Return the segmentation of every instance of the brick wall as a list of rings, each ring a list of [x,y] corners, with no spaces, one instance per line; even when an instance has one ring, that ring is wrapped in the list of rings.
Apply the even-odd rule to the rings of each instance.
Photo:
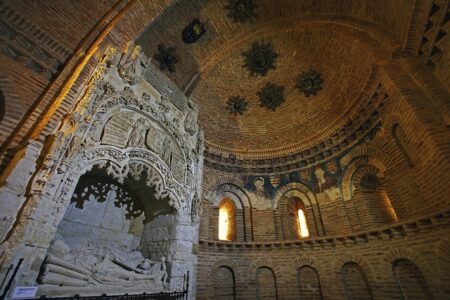
[[[214,281],[210,276],[215,276],[218,266],[227,266],[233,270],[235,278],[236,299],[257,299],[260,268],[267,268],[273,271],[277,285],[279,299],[298,299],[301,291],[309,299],[319,299],[318,283],[311,268],[299,273],[299,269],[307,267],[314,268],[320,281],[320,291],[325,299],[345,299],[348,292],[356,299],[388,299],[403,299],[399,286],[401,285],[405,295],[414,299],[446,299],[450,290],[447,283],[447,277],[450,260],[449,253],[439,250],[447,243],[442,239],[450,233],[450,215],[447,213],[433,218],[427,218],[374,231],[370,234],[352,235],[343,237],[316,239],[312,241],[297,242],[293,241],[279,242],[228,244],[200,241],[199,252],[197,299],[212,299],[212,290],[220,288],[214,285]],[[270,272],[264,270],[265,292],[273,291],[273,284],[269,283]],[[404,258],[413,263],[403,263]]]

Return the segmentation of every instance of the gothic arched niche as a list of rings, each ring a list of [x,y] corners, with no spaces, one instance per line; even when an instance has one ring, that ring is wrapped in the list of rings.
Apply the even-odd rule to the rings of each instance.
[[[143,282],[134,280],[145,280],[150,289],[162,290],[164,281],[164,263],[169,241],[169,236],[160,236],[156,248],[154,240],[155,227],[161,230],[160,218],[175,215],[175,209],[170,205],[169,197],[156,198],[156,187],[148,185],[146,172],[141,173],[139,178],[128,176],[120,182],[107,173],[107,169],[95,166],[91,171],[80,177],[68,207],[57,229],[54,240],[48,252],[46,261],[40,278],[41,290],[53,293],[57,289],[61,289],[67,292],[89,289],[101,291],[105,289],[105,285],[116,283],[120,287],[132,287],[138,291]],[[155,271],[157,276],[152,278],[150,270]],[[99,276],[103,276],[101,280],[95,280]],[[82,262],[81,267],[76,268]]]
[[[159,215],[169,214],[174,213],[174,208],[170,206],[168,198],[158,200],[152,195],[156,195],[155,187],[149,186],[146,182],[147,177],[146,173],[142,173],[140,178],[137,180],[129,176],[125,178],[122,184],[107,174],[104,170],[95,166],[88,174],[81,176],[70,202],[75,204],[75,208],[83,209],[86,202],[95,200],[99,203],[107,202],[109,200],[113,201],[115,208],[123,208],[124,212],[124,217],[128,220],[135,218],[139,218],[145,223],[150,222]]]

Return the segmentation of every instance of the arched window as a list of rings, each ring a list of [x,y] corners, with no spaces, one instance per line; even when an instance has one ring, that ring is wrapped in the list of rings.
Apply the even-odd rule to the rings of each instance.
[[[298,277],[298,282],[300,297],[300,299],[311,299],[318,300],[323,299],[319,278],[319,276],[316,269],[310,266],[304,266],[299,268],[297,273]]]
[[[218,232],[218,236],[219,240],[230,241],[235,240],[236,236],[236,207],[233,201],[229,199],[224,199],[219,203]]]
[[[346,295],[348,300],[361,299],[373,299],[368,280],[366,275],[364,271],[357,263],[353,262],[349,262],[343,265],[341,270],[341,274],[342,280]]]
[[[295,233],[295,235],[298,239],[305,238],[310,236],[309,231],[308,225],[306,217],[306,209],[304,203],[299,198],[293,197],[286,203],[286,208],[288,212],[288,216],[290,217],[291,221],[291,227]]]
[[[232,300],[236,299],[235,290],[235,278],[233,270],[229,267],[225,266],[220,266],[215,274],[214,283],[214,299]]]
[[[393,262],[393,274],[403,299],[433,299],[433,297],[424,278],[422,273],[418,267],[411,261],[407,259],[398,259]]]
[[[257,300],[265,299],[270,300],[278,299],[277,287],[276,278],[274,273],[272,269],[267,267],[260,267],[257,271],[256,277],[257,291]]]

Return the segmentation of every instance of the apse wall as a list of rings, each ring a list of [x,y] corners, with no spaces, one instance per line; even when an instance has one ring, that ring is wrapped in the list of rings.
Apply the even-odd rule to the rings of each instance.
[[[450,258],[446,248],[449,233],[448,188],[443,182],[448,180],[447,152],[440,146],[446,143],[443,127],[435,116],[435,121],[425,125],[417,122],[426,116],[399,93],[399,81],[392,81],[382,89],[384,99],[372,126],[362,127],[338,154],[332,151],[334,145],[319,147],[312,159],[306,160],[306,166],[278,173],[271,170],[256,172],[243,165],[239,172],[233,172],[226,163],[221,164],[205,159],[202,211],[198,257],[198,276],[197,299],[312,299],[439,299],[448,296],[447,280]],[[232,200],[237,210],[225,222],[221,222],[222,203]],[[236,234],[232,240],[221,240],[218,234],[220,226],[230,226]],[[299,209],[304,213],[308,234],[301,236]]]
[[[198,258],[197,299],[383,299],[444,299],[450,291],[446,283],[450,275],[450,259],[448,251],[449,212],[435,202],[436,210],[423,210],[423,216],[415,217],[416,198],[408,198],[407,190],[402,192],[402,183],[390,180],[385,169],[385,176],[378,181],[360,173],[364,170],[371,176],[380,176],[379,172],[372,163],[376,160],[372,157],[359,158],[366,164],[353,169],[353,181],[358,182],[347,200],[345,193],[345,178],[331,182],[330,164],[322,167],[330,183],[324,182],[325,192],[318,190],[309,190],[302,178],[289,176],[239,176],[205,167],[205,186],[213,187],[204,191]],[[236,237],[230,241],[219,241],[220,204],[224,199],[236,201],[236,214],[227,220],[235,227]],[[288,198],[303,201],[310,237],[300,238],[293,229],[290,222],[293,217]],[[266,198],[261,199],[260,191],[248,187],[260,178],[264,179]],[[277,185],[276,190],[269,194],[273,185]],[[391,193],[389,187],[394,187],[397,193]],[[392,204],[386,202],[386,195]],[[405,207],[412,208],[412,214]],[[369,191],[375,186],[376,192]],[[262,203],[267,200],[265,208]]]
[[[449,275],[449,263],[447,250],[442,250],[448,247],[449,239],[441,240],[441,236],[449,235],[448,214],[402,224],[361,234],[314,239],[302,241],[287,241],[251,243],[230,243],[214,241],[200,241],[198,257],[197,299],[384,299],[446,299],[450,291],[446,283]],[[268,269],[272,275],[277,287],[257,280],[260,268]],[[225,268],[234,275],[218,281],[219,272]],[[264,297],[257,293],[262,289],[278,297]],[[233,297],[226,298],[214,296],[226,294],[225,290],[234,291]]]

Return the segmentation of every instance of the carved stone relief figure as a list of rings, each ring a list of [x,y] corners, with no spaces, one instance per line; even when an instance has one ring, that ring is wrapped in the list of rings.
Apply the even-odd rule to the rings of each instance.
[[[78,135],[75,135],[70,142],[69,145],[68,149],[66,153],[66,159],[69,159],[76,155],[80,150],[82,146],[81,139]]]
[[[143,147],[144,145],[145,137],[145,133],[147,129],[146,122],[142,119],[138,119],[133,126],[133,128],[128,138],[127,147],[132,147],[130,146],[139,147]]]
[[[193,136],[195,133],[197,128],[196,127],[196,114],[190,104],[189,103],[188,112],[188,113],[185,119],[184,124],[185,131],[190,135]]]
[[[25,226],[13,228],[10,248],[14,249],[14,253],[23,253],[15,250],[22,247],[28,251],[38,245],[41,252],[25,257],[26,263],[18,275],[17,284],[32,284],[38,273],[28,267],[42,262],[42,249],[48,247],[68,205],[79,177],[95,165],[103,169],[120,183],[129,176],[146,174],[146,184],[154,188],[156,200],[168,198],[169,204],[180,215],[189,216],[188,198],[195,192],[192,187],[179,184],[185,182],[176,178],[158,156],[142,149],[128,149],[124,146],[136,146],[140,147],[144,145],[148,128],[153,125],[153,120],[159,125],[155,139],[159,144],[155,144],[153,148],[170,167],[173,163],[172,157],[180,157],[180,165],[186,170],[185,159],[192,155],[194,174],[201,174],[202,151],[198,151],[204,142],[195,143],[196,136],[201,138],[200,129],[196,126],[194,137],[185,133],[177,120],[183,120],[184,112],[157,102],[151,103],[128,91],[130,84],[139,82],[147,61],[140,51],[139,47],[135,47],[120,63],[112,62],[103,59],[92,76],[89,87],[98,89],[81,97],[55,134],[48,142],[43,153],[44,163],[36,169],[35,183],[32,187],[33,196],[28,199],[21,220],[27,220]],[[145,261],[141,254],[124,252],[104,244],[81,247],[63,242],[55,244],[50,248],[40,279],[42,283],[39,287],[43,294],[50,295],[84,293],[97,295],[103,292],[161,292],[167,279],[167,273],[163,258],[158,262]],[[107,121],[123,111],[132,111],[133,117],[121,123],[121,119],[117,119],[117,127],[111,126],[111,133],[122,124],[124,133],[115,137],[123,142],[112,144],[103,135]],[[179,253],[191,257],[190,251],[185,253],[174,244],[166,244],[164,251],[156,256],[169,255],[171,261],[183,266],[187,264],[179,258]],[[3,243],[0,249],[0,264],[10,264],[15,254],[8,255]],[[139,118],[134,114],[140,111],[149,116],[148,123],[141,124],[137,120],[130,130],[131,121]],[[175,277],[172,287],[178,287],[177,278],[173,269],[176,264],[172,263],[171,276]],[[33,226],[44,219],[48,227]],[[33,240],[31,246],[22,246],[24,240]],[[189,242],[196,243],[196,236],[189,237]],[[65,166],[64,172],[53,172]],[[111,192],[107,197],[115,197],[115,192]],[[34,237],[39,237],[39,242],[34,243]],[[70,116],[77,117],[73,121],[69,121]],[[140,84],[135,84],[135,88],[140,90]]]
[[[167,274],[164,257],[158,262],[145,259],[139,251],[126,252],[116,249],[110,249],[97,245],[92,245],[78,241],[77,245],[70,247],[65,241],[58,239],[51,244],[44,266],[44,270],[39,279],[41,292],[51,292],[56,293],[73,292],[85,294],[94,293],[98,291],[119,292],[123,291],[148,292],[160,292],[166,289]]]
[[[146,146],[155,153],[160,154],[162,154],[163,150],[163,142],[165,138],[166,134],[160,130],[157,129],[153,127],[150,127],[147,133],[146,138]]]
[[[126,54],[122,58],[120,64],[121,64],[120,69],[120,73],[122,77],[125,81],[131,85],[138,83],[141,76],[144,70],[148,63],[148,60],[142,52],[141,46],[137,45],[130,48]]]
[[[170,137],[166,137],[163,142],[162,147],[162,157],[163,161],[165,161],[168,166],[170,166],[172,151],[171,146],[172,142]]]

